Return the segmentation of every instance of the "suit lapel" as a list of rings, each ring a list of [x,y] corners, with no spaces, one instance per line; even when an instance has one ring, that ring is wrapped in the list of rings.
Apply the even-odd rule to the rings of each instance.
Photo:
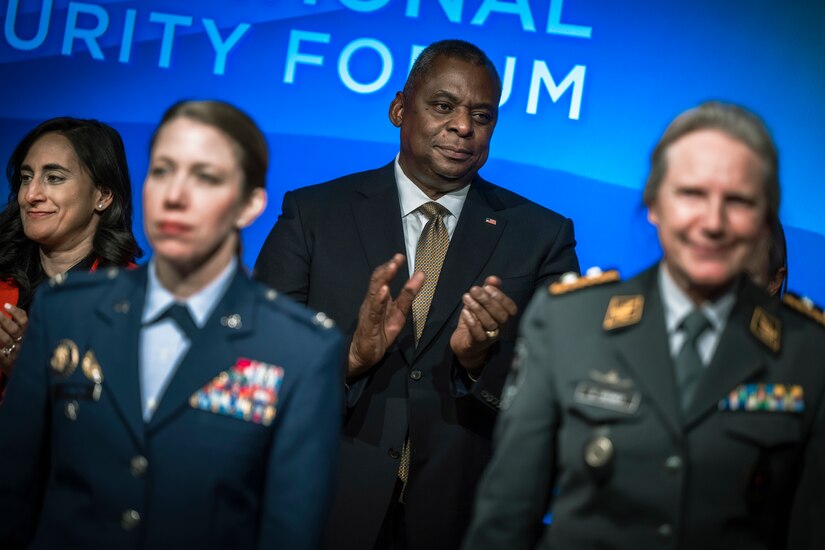
[[[666,328],[664,310],[657,280],[658,268],[654,267],[641,275],[631,284],[622,287],[622,295],[643,294],[644,302],[642,319],[638,324],[622,329],[617,329],[613,337],[617,355],[626,368],[636,374],[634,381],[643,386],[643,395],[650,399],[677,440],[681,438],[681,416]]]
[[[760,305],[767,310],[771,307],[767,302],[767,298],[747,280],[742,280],[736,303],[731,313],[710,364],[705,370],[700,380],[694,397],[685,416],[685,426],[689,427],[697,422],[706,414],[717,408],[719,400],[740,384],[752,378],[765,368],[765,352],[749,333],[749,326],[756,306]]]
[[[393,171],[392,163],[371,174],[369,178],[360,182],[355,198],[351,201],[355,224],[369,264],[370,271],[389,260],[396,253],[406,253],[398,194]],[[402,272],[393,282],[392,288],[395,293],[402,288],[406,278]]]
[[[420,355],[444,328],[455,312],[462,305],[461,296],[483,275],[481,271],[488,262],[506,226],[507,220],[496,212],[504,208],[493,194],[494,186],[477,176],[470,188],[447,253],[428,314],[426,324],[416,351],[416,356]]]
[[[139,353],[140,321],[143,309],[147,274],[146,266],[133,271],[121,271],[111,290],[100,302],[90,332],[94,336],[95,347],[91,348],[100,364],[104,377],[103,388],[109,395],[117,411],[141,448],[144,442],[144,427],[140,394],[139,370],[138,357]]]
[[[406,254],[406,250],[401,219],[400,205],[394,171],[394,162],[370,174],[368,178],[359,183],[356,195],[351,204],[355,223],[371,272],[380,265],[388,261],[396,253]],[[395,341],[408,363],[412,362],[415,345],[411,316],[408,318],[403,329]],[[408,267],[406,266],[390,284],[391,295],[396,298],[408,278]]]
[[[235,351],[237,340],[249,334],[253,330],[254,312],[254,291],[250,288],[251,284],[240,268],[236,272],[232,282],[204,326],[192,342],[188,351],[176,370],[162,396],[157,408],[148,425],[147,431],[152,433],[181,410],[189,406],[189,399],[191,395],[211,381],[216,375],[231,368],[239,357]],[[239,315],[241,325],[231,329],[222,319],[232,315]]]

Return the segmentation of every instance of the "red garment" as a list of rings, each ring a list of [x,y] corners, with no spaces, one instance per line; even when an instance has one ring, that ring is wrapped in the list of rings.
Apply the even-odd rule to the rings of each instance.
[[[6,280],[0,281],[0,307],[3,307],[7,303],[9,303],[15,306],[18,304],[19,296],[19,289],[14,279],[8,279]],[[0,402],[1,404],[5,392],[6,380],[6,375],[0,372]],[[2,313],[11,319],[11,315],[2,308]]]
[[[19,287],[14,279],[7,279],[5,280],[0,280],[0,308],[3,308],[1,312],[11,319],[11,316],[3,307],[7,302],[17,307],[19,299]],[[2,403],[7,380],[5,374],[0,373],[0,403]],[[89,272],[96,272],[99,266],[99,260],[96,259],[90,269]],[[137,264],[131,262],[124,268],[132,270],[136,268]]]
[[[9,279],[0,281],[0,306],[9,303],[15,306],[17,305],[19,298],[19,289],[16,283],[13,279]],[[3,312],[7,317],[11,318],[9,314],[3,310]]]

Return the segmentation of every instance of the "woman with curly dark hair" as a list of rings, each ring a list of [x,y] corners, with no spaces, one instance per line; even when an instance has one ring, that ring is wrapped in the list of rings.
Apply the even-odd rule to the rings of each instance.
[[[7,206],[0,214],[0,304],[5,315],[0,315],[0,369],[7,376],[15,361],[28,324],[27,312],[36,287],[46,279],[74,270],[92,271],[105,266],[129,266],[142,253],[132,233],[132,190],[123,142],[118,132],[106,124],[93,120],[60,117],[45,121],[29,132],[16,147],[9,160],[7,170],[10,192]],[[4,383],[0,374],[0,387]]]

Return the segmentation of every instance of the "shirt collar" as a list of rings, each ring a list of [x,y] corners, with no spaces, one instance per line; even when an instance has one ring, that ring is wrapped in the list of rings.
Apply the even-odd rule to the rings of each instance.
[[[410,214],[426,203],[432,201],[404,172],[399,163],[400,152],[396,157],[394,163],[394,168],[400,203],[402,218]],[[465,202],[471,185],[467,185],[460,189],[446,194],[439,198],[436,202],[447,209],[452,215],[458,218]]]
[[[159,316],[174,302],[185,304],[197,326],[201,329],[205,324],[209,316],[230,285],[233,276],[238,266],[238,261],[234,256],[229,263],[219,275],[202,289],[185,300],[177,300],[174,295],[167,290],[157,277],[155,259],[151,259],[148,266],[148,276],[146,292],[146,299],[142,317],[142,324],[149,324],[156,321]]]
[[[695,305],[688,295],[679,287],[672,277],[663,260],[659,268],[659,285],[664,307],[667,331],[670,335],[677,330],[687,315],[695,309]],[[701,304],[700,309],[705,315],[715,331],[721,331],[724,327],[735,303],[736,293],[736,284],[731,289],[714,302],[705,302]]]

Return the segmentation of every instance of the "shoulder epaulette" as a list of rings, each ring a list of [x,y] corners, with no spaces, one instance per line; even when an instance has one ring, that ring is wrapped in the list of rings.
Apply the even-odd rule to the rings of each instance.
[[[273,305],[278,309],[302,321],[319,327],[325,329],[331,329],[335,327],[335,321],[323,312],[319,312],[315,313],[310,310],[291,300],[282,298],[280,294],[275,290],[264,285],[260,285],[266,302]]]
[[[556,282],[549,285],[548,290],[551,295],[559,295],[568,293],[582,289],[613,282],[618,282],[621,276],[617,270],[602,271],[599,267],[591,267],[583,277],[573,272],[566,273]]]
[[[818,307],[813,301],[806,297],[797,295],[786,291],[782,298],[782,303],[792,309],[800,313],[813,320],[819,324],[825,327],[825,313],[822,308]]]
[[[98,283],[115,279],[119,276],[121,270],[116,267],[111,267],[95,272],[60,273],[50,278],[48,282],[49,287],[54,288],[59,288],[64,287],[68,288],[80,285],[84,285],[94,283]]]

